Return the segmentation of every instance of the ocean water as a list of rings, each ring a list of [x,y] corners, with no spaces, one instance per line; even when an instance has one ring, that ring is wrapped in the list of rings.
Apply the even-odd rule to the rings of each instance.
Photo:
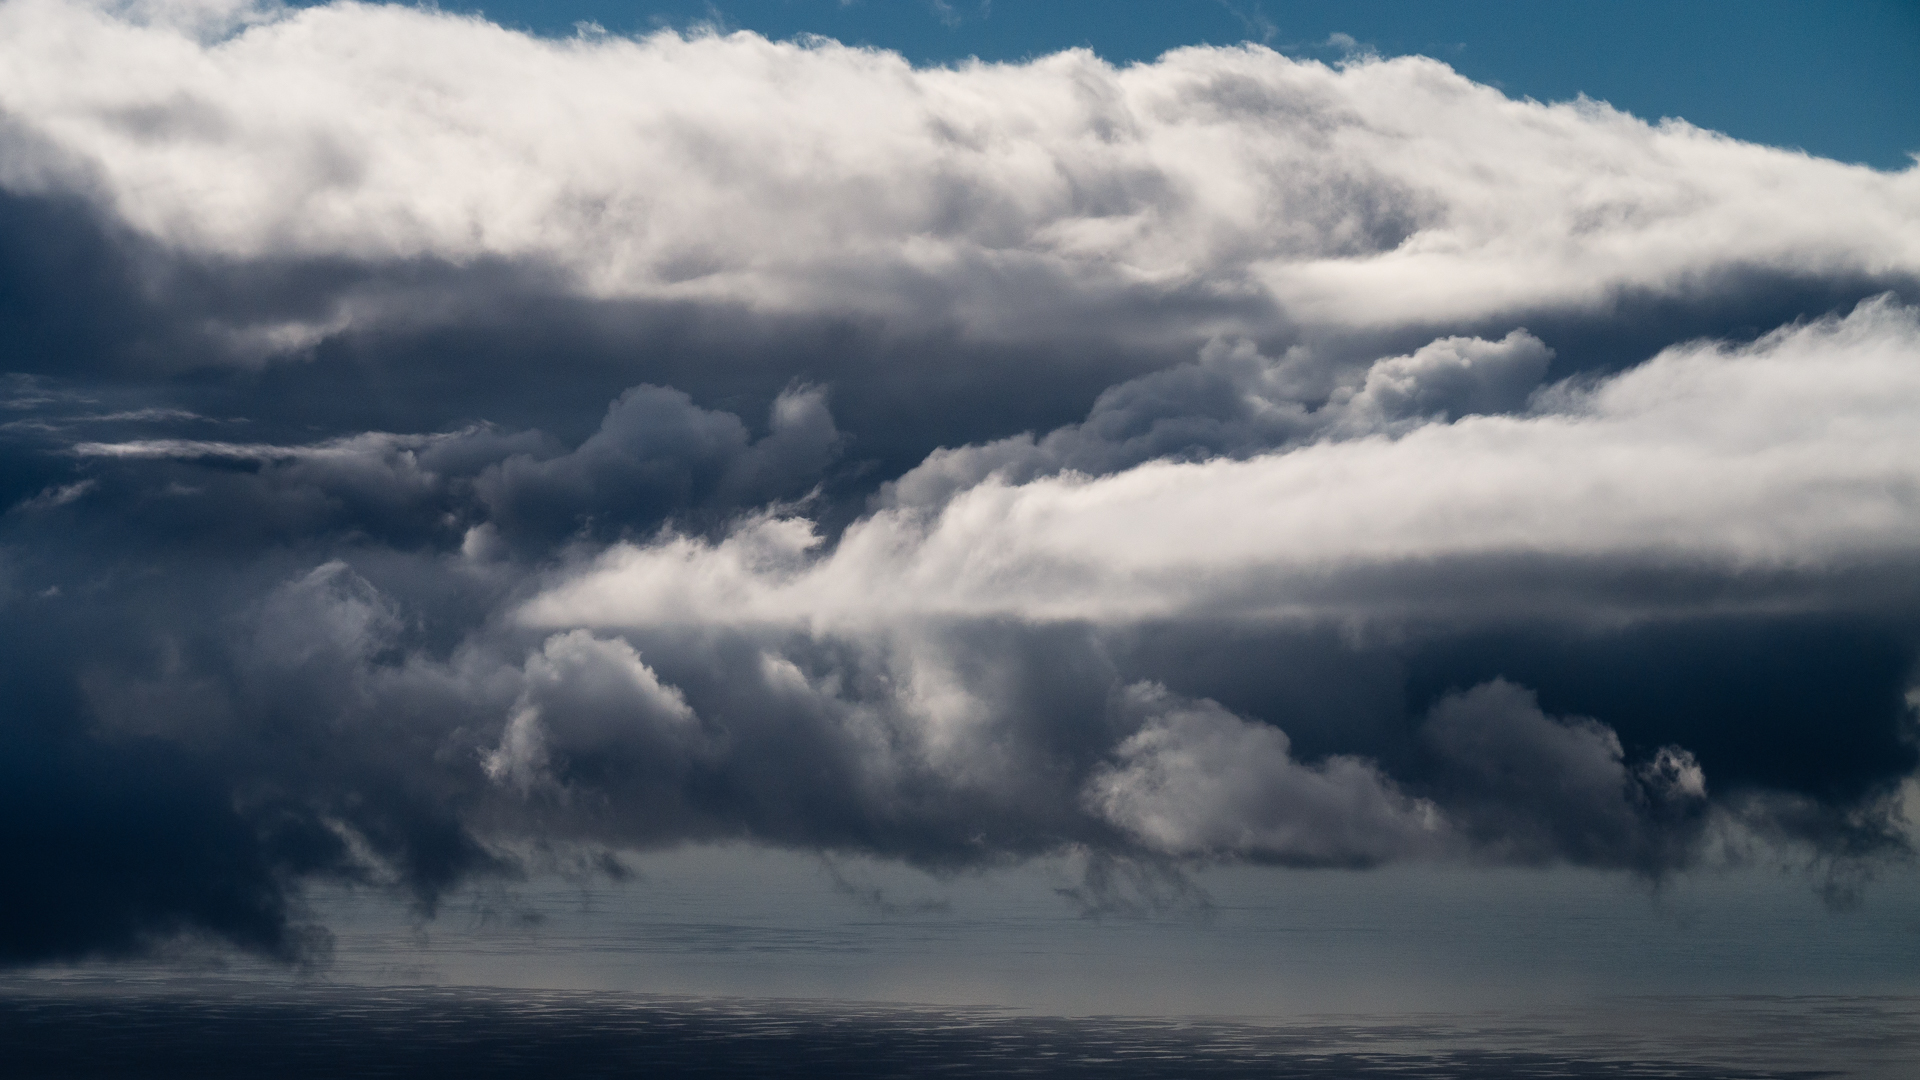
[[[551,872],[450,897],[431,917],[377,889],[315,891],[308,915],[332,929],[333,956],[301,970],[184,946],[156,959],[18,971],[0,980],[0,1075],[30,1077],[582,1076],[1643,1077],[1920,1077],[1920,873],[1885,873],[1846,911],[1824,906],[1806,874],[1756,869],[1652,883],[1586,872],[1400,870],[1359,874],[1226,870],[1091,890],[1083,866],[1036,864],[984,874],[931,877],[894,866],[735,849],[698,849],[634,860],[629,881]]]
[[[450,987],[272,986],[220,980],[182,980],[139,986],[60,978],[0,988],[0,1038],[6,1075],[18,1077],[697,1077],[914,1077],[925,1076],[1200,1077],[1662,1078],[1911,1077],[1920,1036],[1920,999],[1765,997],[1624,999],[1581,1011],[1306,1017],[1285,1022],[1209,1017],[1058,1017],[995,1009],[766,999],[687,999],[609,992]]]

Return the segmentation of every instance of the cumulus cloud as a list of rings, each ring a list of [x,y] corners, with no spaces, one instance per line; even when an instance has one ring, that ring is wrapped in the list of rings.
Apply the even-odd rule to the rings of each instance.
[[[1437,848],[1443,822],[1434,804],[1406,797],[1368,761],[1341,755],[1312,767],[1292,760],[1288,737],[1278,728],[1242,720],[1212,702],[1189,703],[1171,700],[1163,687],[1138,683],[1125,691],[1127,706],[1151,714],[1141,728],[1115,748],[1116,765],[1093,778],[1087,797],[1095,811],[1160,852],[1176,855],[1240,856],[1293,865],[1368,865]]]
[[[1563,858],[1604,865],[1614,863],[1655,869],[1684,863],[1699,833],[1675,826],[1675,817],[1705,823],[1706,777],[1691,753],[1680,747],[1661,747],[1652,759],[1630,770],[1616,732],[1589,718],[1554,718],[1542,713],[1534,693],[1500,679],[1443,699],[1435,706],[1421,734],[1440,763],[1435,782],[1463,829],[1507,858],[1544,861]]]
[[[540,40],[472,18],[388,5],[0,0],[0,528],[0,754],[0,819],[21,885],[0,902],[0,960],[131,952],[178,934],[206,934],[287,959],[325,952],[297,914],[300,884],[321,876],[398,889],[428,913],[449,888],[521,865],[515,853],[738,840],[954,868],[1072,851],[1089,867],[1078,900],[1114,911],[1116,891],[1181,897],[1179,866],[1210,859],[1356,868],[1405,858],[1585,865],[1666,874],[1744,845],[1857,868],[1910,848],[1920,516],[1920,170],[1882,174],[1579,102],[1512,101],[1425,58],[1301,62],[1259,47],[1188,49],[1120,68],[1079,50],[1020,63],[916,69],[889,52],[732,33]]]
[[[1687,344],[1594,386],[1560,385],[1540,397],[1537,413],[1434,418],[1395,434],[1322,442],[1242,460],[1152,461],[1098,478],[1069,473],[1016,484],[992,473],[933,511],[887,507],[849,528],[829,554],[811,556],[821,537],[804,518],[759,518],[718,543],[685,538],[616,547],[521,609],[530,625],[618,626],[687,619],[855,625],[898,618],[960,616],[1110,622],[1221,613],[1267,618],[1454,618],[1527,613],[1602,620],[1699,611],[1851,606],[1869,609],[1911,602],[1898,568],[1911,565],[1920,505],[1912,402],[1920,399],[1920,324],[1912,310],[1877,301],[1844,318],[1784,329],[1747,347]],[[1452,341],[1375,367],[1348,404],[1407,400],[1419,364],[1450,374],[1471,370]]]
[[[685,787],[685,759],[700,751],[704,732],[679,690],[662,684],[627,642],[597,639],[582,630],[550,638],[526,664],[526,685],[497,747],[483,759],[487,776],[529,794],[538,786],[551,785],[564,795],[572,780],[628,791],[625,809],[646,813],[645,801],[669,796]]]
[[[432,435],[368,432],[306,444],[249,443],[177,437],[72,442],[63,452],[87,462],[112,462],[164,495],[138,509],[150,518],[193,518],[251,508],[245,520],[192,528],[194,542],[205,543],[215,531],[238,532],[245,543],[264,534],[296,539],[336,530],[376,531],[392,542],[442,541],[465,530],[537,552],[578,535],[611,537],[649,532],[669,519],[694,527],[767,505],[802,501],[825,480],[844,443],[820,389],[794,388],[772,402],[769,433],[755,441],[739,416],[700,408],[682,392],[646,385],[633,388],[609,405],[602,428],[571,450],[540,430],[506,431],[484,424]],[[23,509],[61,506],[93,490],[98,481],[89,478],[49,489],[20,504]],[[46,426],[57,433],[72,425],[61,421]]]
[[[600,430],[568,454],[541,459],[522,452],[491,466],[475,480],[475,490],[494,526],[550,542],[596,519],[630,526],[660,520],[677,510],[750,508],[803,495],[820,480],[839,452],[842,438],[827,407],[824,393],[816,389],[791,389],[773,403],[769,434],[752,443],[746,426],[733,414],[702,410],[680,391],[642,385],[626,392],[610,406]]]
[[[1230,328],[1430,322],[1559,305],[1605,305],[1622,290],[1672,291],[1727,268],[1914,276],[1920,191],[1913,171],[1889,175],[1737,142],[1675,122],[1655,126],[1594,103],[1514,102],[1429,60],[1356,58],[1334,68],[1257,48],[1177,50],[1155,63],[1116,68],[1081,50],[1025,63],[914,70],[896,55],[823,42],[775,43],[749,34],[536,40],[478,20],[401,7],[348,4],[235,12],[236,33],[203,39],[171,19],[133,20],[72,0],[13,0],[0,10],[0,104],[10,118],[5,186],[16,191],[76,190],[131,229],[176,249],[236,260],[285,255],[358,260],[535,260],[595,295],[724,300],[779,311],[850,310],[896,318],[949,320],[992,339],[1034,333],[1037,321],[1093,317],[1151,296],[1217,299],[1184,315],[1155,314],[1159,334]],[[346,304],[311,325],[362,318]]]
[[[1545,374],[1554,352],[1522,329],[1497,342],[1455,336],[1436,340],[1406,356],[1383,358],[1345,379],[1302,349],[1276,360],[1262,356],[1250,341],[1209,341],[1195,361],[1122,383],[1100,394],[1085,421],[1054,430],[1038,440],[1026,434],[982,445],[940,449],[882,490],[881,503],[896,506],[932,506],[991,477],[1020,482],[1065,471],[1098,475],[1155,460],[1248,456],[1312,440],[1396,433],[1430,420],[1520,411]]]
[[[1277,727],[1237,717],[1212,701],[1183,702],[1155,684],[1137,684],[1124,691],[1126,707],[1147,717],[1114,751],[1114,763],[1093,776],[1085,795],[1089,807],[1161,855],[1252,858],[1290,866],[1371,865],[1395,859],[1437,858],[1469,852],[1495,860],[1622,866],[1653,872],[1685,864],[1695,856],[1709,822],[1705,776],[1692,753],[1670,745],[1630,769],[1615,730],[1592,719],[1548,717],[1531,691],[1499,679],[1441,698],[1420,726],[1420,739],[1435,763],[1420,785],[1428,794],[1414,797],[1367,759],[1337,754],[1311,765],[1294,759],[1287,735]]]

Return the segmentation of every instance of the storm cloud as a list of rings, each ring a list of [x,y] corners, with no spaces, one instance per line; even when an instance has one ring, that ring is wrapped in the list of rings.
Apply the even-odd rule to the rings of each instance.
[[[0,960],[134,953],[185,936],[311,962],[326,949],[299,898],[320,877],[395,890],[428,914],[451,888],[546,861],[709,841],[741,841],[960,871],[1069,852],[1149,878],[1213,860],[1354,869],[1407,860],[1600,867],[1654,876],[1739,857],[1858,868],[1912,854],[1920,599],[1920,169],[1878,173],[1581,102],[1514,101],[1423,57],[1301,62],[1260,47],[1186,49],[1122,68],[1079,50],[1017,63],[915,68],[890,52],[735,33],[539,40],[480,20],[397,6],[0,1],[0,629],[5,654],[0,825],[11,861]]]

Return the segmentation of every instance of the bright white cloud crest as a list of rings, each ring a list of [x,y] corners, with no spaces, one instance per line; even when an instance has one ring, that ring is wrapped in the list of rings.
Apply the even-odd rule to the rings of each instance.
[[[535,259],[554,264],[594,294],[725,299],[773,310],[850,309],[902,315],[924,308],[992,337],[1014,332],[1064,295],[1084,304],[1142,289],[1275,303],[1295,322],[1345,326],[1469,317],[1550,304],[1603,304],[1616,289],[1673,289],[1730,267],[1816,273],[1920,273],[1920,171],[1886,174],[1737,142],[1678,123],[1651,125],[1598,104],[1516,103],[1427,59],[1359,60],[1335,69],[1256,48],[1179,50],[1152,64],[1115,68],[1082,51],[1016,64],[916,70],[894,55],[825,43],[773,43],[755,36],[533,39],[475,19],[359,3],[220,14],[243,30],[203,42],[164,19],[132,22],[72,0],[12,0],[0,8],[0,109],[9,119],[3,181],[12,187],[80,184],[134,228],[188,250],[229,256],[342,255],[365,259]]]
[[[854,525],[830,552],[816,557],[817,535],[804,519],[757,518],[717,544],[675,537],[652,544],[622,544],[523,607],[520,618],[536,626],[637,626],[675,622],[778,623],[858,628],[905,618],[987,617],[1108,622],[1213,614],[1355,618],[1559,609],[1577,595],[1600,617],[1799,602],[1761,587],[1732,594],[1622,594],[1617,578],[1631,570],[1732,576],[1813,575],[1915,559],[1920,516],[1920,328],[1910,310],[1873,302],[1845,319],[1783,330],[1748,347],[1681,346],[1587,390],[1555,385],[1536,394],[1534,412],[1427,423],[1402,433],[1325,441],[1245,460],[1152,462],[1098,479],[1071,474],[1012,485],[992,476],[934,511],[890,508]],[[1560,567],[1529,587],[1510,574],[1492,582],[1460,568],[1475,559],[1558,559]],[[1408,363],[1392,358],[1377,364],[1364,393]]]

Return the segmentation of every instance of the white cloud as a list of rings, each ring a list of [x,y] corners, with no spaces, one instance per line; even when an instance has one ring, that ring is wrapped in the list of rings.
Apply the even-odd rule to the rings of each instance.
[[[1344,426],[1369,434],[1404,420],[1452,419],[1470,415],[1521,411],[1546,374],[1553,351],[1525,331],[1516,331],[1498,343],[1474,338],[1452,337],[1437,340],[1407,356],[1384,359],[1371,366],[1358,390],[1348,399],[1336,394],[1334,401],[1345,407]]]
[[[1135,684],[1124,691],[1125,708],[1144,717],[1143,727],[1115,748],[1115,764],[1092,777],[1084,795],[1090,809],[1159,852],[1179,856],[1247,857],[1305,865],[1364,865],[1439,851],[1449,835],[1439,811],[1430,801],[1408,798],[1370,762],[1341,755],[1311,766],[1293,760],[1288,737],[1279,728],[1243,720],[1211,701],[1185,702],[1155,684]]]
[[[1749,346],[1683,345],[1591,388],[1553,387],[1530,415],[1474,415],[1387,435],[1313,444],[1246,460],[1154,461],[1100,479],[1069,474],[1013,484],[991,476],[934,511],[886,508],[852,525],[828,552],[807,520],[759,516],[715,544],[683,537],[616,546],[526,604],[519,617],[541,627],[772,623],[853,629],[927,618],[973,617],[1120,622],[1195,614],[1348,619],[1528,613],[1607,619],[1676,611],[1769,610],[1899,601],[1884,579],[1849,593],[1844,574],[1910,564],[1920,555],[1920,324],[1912,310],[1876,301],[1845,318],[1784,329]],[[1682,587],[1690,574],[1723,582],[1705,591]],[[1795,593],[1799,577],[1822,587]]]
[[[222,459],[258,462],[290,461],[347,462],[405,455],[438,442],[460,437],[456,435],[404,435],[381,432],[367,432],[310,445],[282,445],[182,439],[139,439],[116,442],[82,442],[73,444],[68,451],[76,456],[127,459]]]
[[[203,37],[177,20],[69,0],[9,0],[0,7],[0,107],[7,119],[0,186],[81,191],[136,229],[193,254],[531,260],[556,266],[592,294],[728,300],[768,310],[852,310],[954,321],[988,337],[1023,332],[1076,311],[1089,318],[1136,294],[1209,298],[1215,309],[1174,318],[1156,333],[1262,332],[1281,325],[1372,326],[1474,318],[1547,306],[1603,307],[1619,289],[1686,291],[1728,271],[1911,276],[1920,271],[1920,169],[1891,175],[1742,143],[1672,121],[1654,126],[1601,105],[1514,102],[1428,59],[1356,60],[1335,68],[1254,48],[1177,50],[1156,63],[1115,68],[1082,51],[1013,64],[915,70],[897,55],[822,42],[772,43],[753,35],[539,40],[469,17],[353,2],[290,10],[185,4],[236,32]]]

